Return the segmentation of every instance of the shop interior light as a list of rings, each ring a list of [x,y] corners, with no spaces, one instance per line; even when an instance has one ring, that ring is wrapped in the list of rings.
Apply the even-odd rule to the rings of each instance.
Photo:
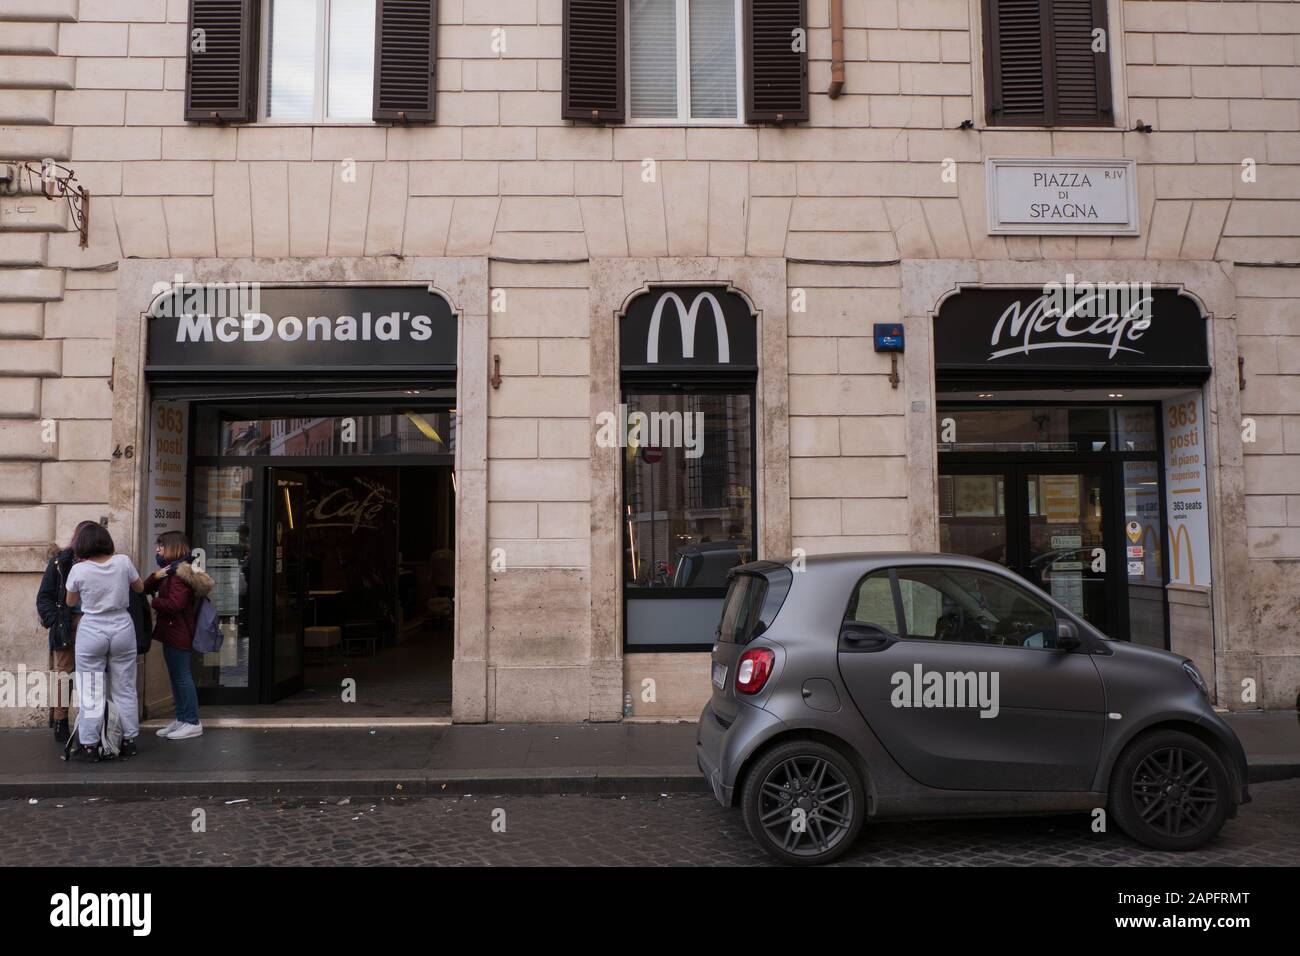
[[[419,431],[431,440],[440,444],[443,443],[441,437],[431,424],[422,416],[416,413],[409,411],[403,414],[416,426]]]
[[[630,552],[632,567],[632,579],[636,581],[638,576],[637,565],[637,550],[635,538],[635,532],[632,517],[632,510],[631,505],[626,506],[627,523],[630,547]]]

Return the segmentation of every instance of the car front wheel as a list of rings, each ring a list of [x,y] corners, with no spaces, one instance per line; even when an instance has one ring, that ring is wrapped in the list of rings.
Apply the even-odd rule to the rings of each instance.
[[[862,829],[866,810],[865,792],[855,768],[838,750],[812,740],[787,742],[762,755],[746,778],[742,795],[742,812],[750,834],[766,852],[781,862],[798,865],[822,864],[838,858],[852,845]]]
[[[1231,796],[1229,775],[1221,759],[1209,746],[1191,735],[1178,731],[1169,730],[1149,733],[1132,743],[1121,756],[1112,775],[1109,798],[1112,814],[1121,829],[1141,843],[1161,850],[1191,850],[1204,845],[1218,833],[1229,813]]]

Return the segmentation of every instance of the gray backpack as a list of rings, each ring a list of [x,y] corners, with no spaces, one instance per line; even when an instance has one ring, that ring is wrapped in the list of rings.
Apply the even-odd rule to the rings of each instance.
[[[201,653],[214,653],[220,650],[224,636],[220,626],[219,616],[210,600],[205,597],[199,600],[195,617],[195,632],[193,636],[192,647],[193,651]]]

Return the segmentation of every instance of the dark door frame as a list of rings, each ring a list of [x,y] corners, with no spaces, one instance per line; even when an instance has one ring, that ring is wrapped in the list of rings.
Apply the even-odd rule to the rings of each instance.
[[[189,402],[187,474],[199,467],[245,467],[251,469],[254,498],[250,525],[248,598],[250,638],[247,687],[198,687],[201,705],[273,704],[272,689],[273,675],[266,636],[271,634],[272,594],[268,572],[270,512],[268,490],[272,471],[277,468],[302,471],[325,468],[455,466],[455,453],[399,455],[306,456],[197,455],[197,414],[200,407],[295,417],[336,413],[342,408],[358,414],[380,413],[398,406],[404,410],[430,412],[451,410],[455,407],[454,397],[433,394],[398,402],[390,395],[352,399],[339,392],[322,391],[300,401],[273,389],[255,399],[242,395],[233,398],[219,385],[214,385],[211,399],[204,400],[165,391],[153,396],[153,401],[185,401]],[[186,480],[186,532],[193,537],[194,481]],[[428,390],[429,384],[420,384],[421,391]]]
[[[259,702],[273,703],[301,690],[304,685],[304,598],[303,575],[305,560],[305,533],[299,544],[299,553],[296,565],[297,578],[296,585],[299,613],[297,642],[299,666],[296,674],[277,682],[275,668],[278,635],[275,629],[275,612],[276,590],[274,585],[276,540],[274,530],[275,517],[278,507],[275,483],[278,477],[290,477],[302,483],[304,500],[307,476],[302,470],[281,466],[269,466],[263,469],[265,483],[261,490],[270,506],[264,509],[264,523],[261,529],[265,566],[270,570],[269,585],[263,588],[266,597],[260,610],[262,622],[261,634],[270,638],[259,640],[263,678],[258,694]],[[258,648],[250,648],[250,653],[256,652]],[[305,500],[302,514],[305,519]]]

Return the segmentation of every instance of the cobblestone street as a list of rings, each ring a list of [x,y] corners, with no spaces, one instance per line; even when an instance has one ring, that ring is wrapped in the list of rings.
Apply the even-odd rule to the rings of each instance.
[[[631,866],[763,864],[768,861],[749,838],[738,811],[726,811],[702,795],[609,797],[571,796],[454,796],[421,799],[277,800],[164,799],[131,801],[91,799],[0,802],[0,840],[5,865],[324,865]],[[1093,834],[1087,815],[1032,819],[882,824],[871,826],[842,865],[1042,865],[1162,866],[1199,865],[1262,866],[1300,864],[1300,779],[1252,786],[1253,800],[1207,849],[1185,855],[1148,851],[1119,833]],[[206,833],[192,832],[195,809],[206,811]],[[494,832],[492,825],[496,809],[505,810],[505,832]]]

